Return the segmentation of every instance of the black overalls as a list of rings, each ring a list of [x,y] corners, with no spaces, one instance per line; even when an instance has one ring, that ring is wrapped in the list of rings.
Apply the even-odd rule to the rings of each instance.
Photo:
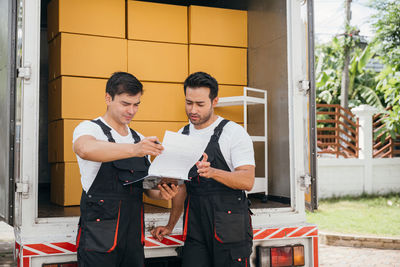
[[[211,267],[250,266],[249,259],[252,249],[252,230],[249,206],[247,198],[243,190],[234,190],[211,178],[208,179],[198,176],[196,164],[189,172],[189,179],[192,181],[186,182],[187,192],[188,193],[185,202],[184,224],[183,231],[185,242],[183,249],[183,267]],[[218,141],[224,127],[229,120],[222,120],[214,130],[214,132],[206,148],[205,152],[208,156],[208,160],[213,168],[230,171],[228,166],[221,152]],[[189,135],[189,125],[186,125],[182,133],[183,134]]]
[[[83,190],[80,206],[81,213],[79,230],[77,238],[78,253],[78,260],[79,266],[86,267],[93,267],[135,266],[144,267],[144,220],[142,196],[143,192],[143,187],[142,182],[137,182],[126,186],[122,185],[127,182],[131,182],[147,175],[148,168],[150,164],[146,157],[135,157],[126,159],[102,163],[98,173],[93,183],[86,194]],[[109,142],[115,142],[111,134],[111,129],[100,120],[92,121],[100,126],[107,137]],[[135,142],[139,142],[140,138],[134,130],[130,129]]]

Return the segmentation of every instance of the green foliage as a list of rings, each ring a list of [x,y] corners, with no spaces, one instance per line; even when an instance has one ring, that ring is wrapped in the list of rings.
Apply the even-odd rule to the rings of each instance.
[[[375,31],[375,39],[374,41],[376,50],[383,62],[394,67],[396,70],[400,70],[400,2],[396,0],[374,0],[370,2],[370,6],[378,12],[373,16],[373,27]]]
[[[340,103],[341,82],[343,65],[343,47],[349,45],[354,45],[356,42],[352,35],[340,38],[334,37],[331,43],[318,46],[316,50],[316,95],[317,103],[336,104]],[[383,110],[382,102],[383,98],[379,93],[374,90],[377,83],[374,72],[364,68],[374,55],[374,53],[369,45],[363,50],[357,47],[352,50],[349,71],[349,107],[352,108],[365,103]]]
[[[376,90],[384,96],[384,105],[390,110],[386,111],[388,116],[384,119],[385,126],[387,133],[381,138],[385,138],[388,133],[394,138],[400,134],[400,15],[400,2],[392,0],[374,0],[370,2],[370,6],[378,11],[373,17],[374,21],[373,25],[375,32],[375,36],[373,42],[375,52],[386,66],[376,78],[377,83]]]

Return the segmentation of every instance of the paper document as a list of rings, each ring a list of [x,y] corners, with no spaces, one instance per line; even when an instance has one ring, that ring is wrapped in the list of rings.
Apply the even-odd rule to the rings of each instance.
[[[181,134],[169,131],[166,131],[164,137],[162,144],[164,148],[161,154],[154,159],[149,169],[148,174],[144,179],[150,180],[154,180],[154,182],[159,182],[159,178],[172,178],[182,180],[188,180],[188,174],[190,170],[201,157],[207,145],[208,141],[200,138]]]

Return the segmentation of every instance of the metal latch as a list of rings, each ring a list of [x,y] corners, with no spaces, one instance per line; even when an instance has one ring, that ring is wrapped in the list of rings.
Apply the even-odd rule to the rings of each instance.
[[[21,78],[26,80],[30,80],[31,76],[31,65],[30,63],[26,63],[23,67],[18,68],[18,78]]]
[[[307,188],[311,185],[311,181],[312,179],[310,175],[308,174],[304,174],[306,175],[303,175],[299,177],[299,181],[301,189],[303,189],[303,190]]]
[[[304,92],[304,94],[308,94],[310,89],[310,82],[307,80],[302,80],[298,82],[298,88],[300,92]]]
[[[15,192],[20,193],[21,193],[25,194],[29,192],[29,187],[28,183],[15,183]]]

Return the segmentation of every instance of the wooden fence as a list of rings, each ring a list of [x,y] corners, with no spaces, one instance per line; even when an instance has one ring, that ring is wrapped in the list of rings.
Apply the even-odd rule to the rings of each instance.
[[[377,136],[373,142],[373,158],[387,158],[400,157],[400,136],[394,139],[389,135],[382,141],[382,137],[385,133],[384,131]],[[381,113],[373,116],[373,132],[374,136],[379,131],[385,126],[383,120],[388,115]]]
[[[324,104],[317,104],[317,140],[318,154],[333,154],[338,158],[341,156],[345,158],[358,158],[359,150],[359,121],[352,112],[343,108],[337,104],[332,105]]]

